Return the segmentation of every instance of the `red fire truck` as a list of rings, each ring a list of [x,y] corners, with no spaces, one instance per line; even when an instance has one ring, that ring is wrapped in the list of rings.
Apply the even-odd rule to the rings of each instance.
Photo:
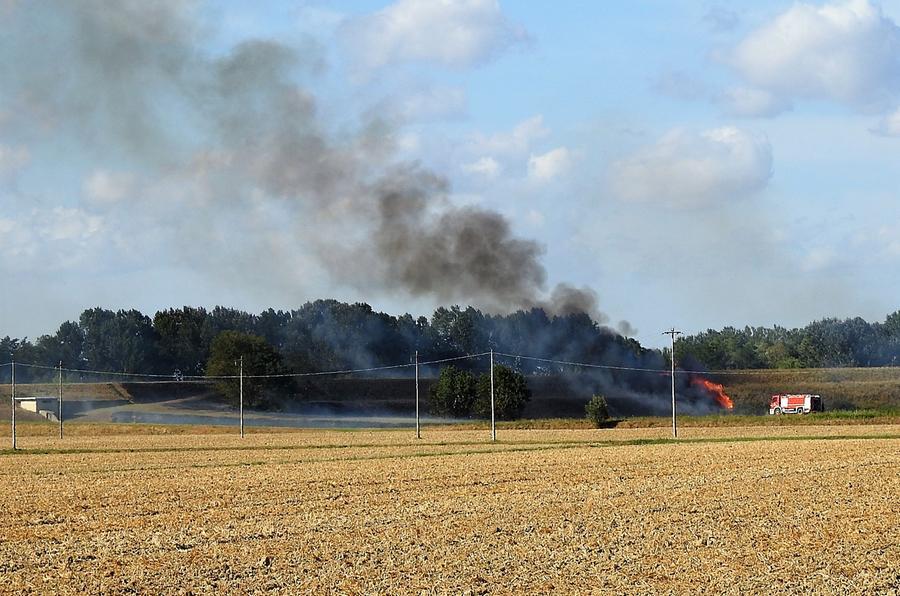
[[[777,415],[793,413],[802,414],[824,410],[822,398],[818,395],[806,394],[776,394],[771,396],[769,411],[770,415]]]

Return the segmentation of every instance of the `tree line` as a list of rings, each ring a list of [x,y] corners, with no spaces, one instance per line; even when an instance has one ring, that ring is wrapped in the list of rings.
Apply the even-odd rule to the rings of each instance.
[[[244,351],[246,374],[303,373],[388,366],[412,362],[417,351],[420,361],[438,360],[483,352],[490,349],[509,353],[576,360],[630,363],[659,356],[656,351],[644,349],[636,340],[625,338],[582,314],[551,316],[537,308],[504,315],[490,315],[472,307],[439,307],[430,318],[406,314],[395,316],[377,311],[365,303],[349,304],[333,300],[317,300],[292,310],[266,310],[258,314],[219,306],[209,310],[199,307],[171,308],[157,312],[152,318],[136,310],[86,309],[76,321],[63,322],[55,333],[41,336],[34,340],[5,337],[0,341],[0,359],[56,367],[60,361],[65,368],[124,373],[194,376],[237,373],[235,361]],[[53,372],[22,368],[18,373],[22,382],[51,378]],[[520,361],[515,368],[531,375],[547,368],[539,362]],[[462,361],[459,367],[475,366]],[[0,374],[9,376],[8,366]],[[213,353],[218,339],[218,355]]]
[[[859,317],[845,319],[827,318],[813,322],[801,328],[790,329],[778,326],[770,327],[745,327],[741,329],[726,327],[720,331],[710,330],[680,339],[675,348],[683,365],[712,369],[749,369],[896,366],[900,357],[900,311],[895,311],[882,322],[870,323]]]
[[[293,310],[266,310],[258,314],[220,306],[210,309],[189,306],[161,310],[151,317],[133,309],[114,311],[97,307],[85,310],[76,321],[65,321],[56,332],[35,339],[3,337],[0,341],[0,359],[54,367],[61,361],[66,368],[113,372],[181,375],[234,374],[236,356],[245,351],[249,355],[247,374],[300,373],[378,367],[411,362],[416,351],[421,361],[452,358],[490,350],[553,359],[656,369],[668,366],[668,350],[652,350],[597,323],[584,313],[552,317],[539,308],[495,316],[471,307],[439,307],[430,318],[406,314],[395,316],[380,312],[365,303],[348,304],[334,300],[315,300]],[[724,328],[684,337],[677,342],[678,364],[686,368],[707,369],[824,367],[896,365],[900,353],[900,310],[889,315],[884,322],[869,323],[860,318],[819,320],[801,328],[767,327]],[[511,364],[523,374],[550,374],[560,371],[558,366],[522,359]],[[19,371],[21,381],[51,379],[52,372],[26,368]],[[213,358],[214,343],[220,336],[220,359]],[[9,366],[0,370],[0,381],[9,382]],[[480,364],[461,361],[460,369]]]

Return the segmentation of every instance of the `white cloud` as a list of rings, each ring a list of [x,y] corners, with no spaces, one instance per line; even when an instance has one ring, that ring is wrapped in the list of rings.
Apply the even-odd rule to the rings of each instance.
[[[455,68],[463,68],[485,62],[511,46],[526,41],[528,36],[524,29],[508,20],[502,12],[498,0],[398,0],[392,4],[373,14],[349,20],[343,27],[344,36],[363,66],[372,69],[400,62],[433,62]]]
[[[483,176],[487,178],[494,178],[500,173],[500,164],[492,157],[482,157],[476,161],[462,166],[463,171],[469,174],[475,174]]]
[[[81,243],[86,242],[95,237],[103,231],[103,219],[95,215],[90,215],[79,209],[60,207],[51,209],[50,217],[38,228],[39,235],[47,240],[56,241],[71,241]]]
[[[893,112],[883,117],[875,128],[872,129],[872,132],[885,136],[900,137],[900,107]]]
[[[105,240],[106,226],[103,218],[78,209],[58,206],[48,210],[33,209],[19,214],[14,218],[0,218],[0,263],[12,270],[27,270],[38,267],[48,270],[53,270],[96,261],[98,253]]]
[[[770,22],[749,33],[736,47],[727,60],[748,85],[776,96],[775,105],[786,105],[793,99],[828,99],[866,111],[880,111],[893,102],[900,90],[900,28],[875,5],[867,0],[847,0],[818,6],[806,3],[797,3]]]
[[[654,144],[612,164],[610,171],[611,184],[617,195],[625,200],[662,203],[674,207],[698,207],[745,196],[766,187],[772,171],[772,150],[767,138],[733,127],[724,127],[700,132],[677,129],[670,131]]]
[[[476,133],[470,141],[474,152],[484,154],[522,155],[528,152],[534,142],[547,136],[550,131],[544,126],[542,115],[536,115],[517,124],[511,131],[487,135]]]
[[[399,115],[406,121],[419,120],[436,120],[458,116],[465,114],[467,103],[465,91],[457,87],[433,87],[418,92],[407,94],[399,103]]]
[[[559,147],[546,151],[546,139],[550,134],[550,130],[545,126],[542,115],[538,114],[516,123],[511,129],[488,134],[476,130],[459,148],[463,172],[493,179],[504,174],[520,183],[524,181],[533,183],[548,181],[566,172],[571,165],[574,157],[571,151],[565,147]]]
[[[530,179],[538,181],[548,181],[561,175],[567,171],[571,165],[572,159],[571,153],[566,147],[559,147],[539,155],[531,155],[528,164],[528,175]]]
[[[133,191],[133,178],[127,174],[111,172],[103,170],[96,170],[86,178],[83,184],[83,193],[91,203],[106,204],[115,203],[127,197]]]
[[[762,89],[743,87],[734,87],[725,91],[721,99],[731,115],[742,117],[771,117],[792,108],[791,102],[787,99]]]
[[[409,155],[417,155],[421,152],[422,141],[421,137],[416,132],[406,132],[404,133],[400,133],[396,138],[396,148],[399,153]]]
[[[818,246],[808,249],[800,264],[802,269],[806,271],[821,271],[829,268],[836,263],[838,256],[834,248],[827,246]]]

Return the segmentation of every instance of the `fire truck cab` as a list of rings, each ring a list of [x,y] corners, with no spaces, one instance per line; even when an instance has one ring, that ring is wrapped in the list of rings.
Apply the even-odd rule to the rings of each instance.
[[[804,414],[824,410],[822,399],[819,395],[805,394],[776,394],[771,397],[769,412],[770,415],[777,415],[794,413],[799,414]]]

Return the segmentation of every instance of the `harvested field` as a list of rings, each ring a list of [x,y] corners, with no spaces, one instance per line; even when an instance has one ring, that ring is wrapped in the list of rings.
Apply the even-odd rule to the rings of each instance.
[[[487,443],[484,431],[427,430],[419,442],[407,431],[250,433],[246,438],[216,434],[139,435],[140,428],[122,428],[127,434],[74,433],[61,442],[46,436],[23,437],[19,445],[31,451],[0,455],[0,495],[7,509],[0,522],[0,590],[12,593],[174,593],[309,592],[384,593],[434,591],[441,593],[587,592],[894,593],[900,588],[900,426],[690,428],[673,444],[661,428],[598,430],[506,430],[497,444]]]

